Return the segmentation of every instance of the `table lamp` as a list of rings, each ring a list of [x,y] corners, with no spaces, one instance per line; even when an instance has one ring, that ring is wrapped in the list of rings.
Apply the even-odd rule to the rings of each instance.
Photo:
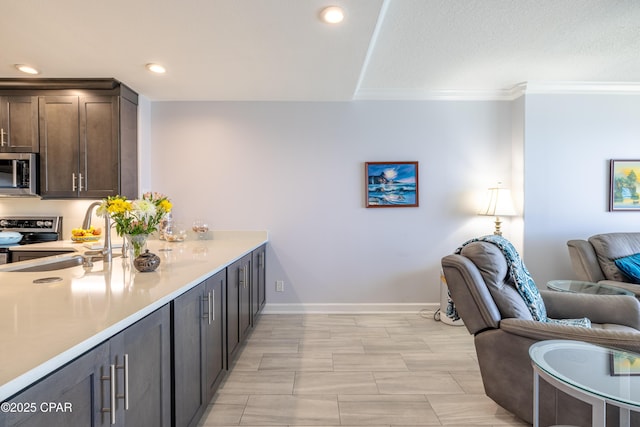
[[[505,188],[501,188],[498,182],[498,186],[493,188],[489,188],[484,202],[478,214],[485,216],[495,216],[495,228],[494,235],[502,235],[501,228],[501,223],[500,216],[512,216],[516,214],[514,208],[510,190]]]

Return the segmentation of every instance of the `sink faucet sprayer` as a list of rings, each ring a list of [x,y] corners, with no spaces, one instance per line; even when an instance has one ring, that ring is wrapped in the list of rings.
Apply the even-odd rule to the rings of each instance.
[[[109,215],[105,215],[104,245],[103,250],[99,252],[102,256],[102,261],[109,264],[112,260],[112,254],[111,231],[111,219]],[[91,225],[91,221],[92,215],[94,208],[100,206],[102,202],[92,202],[87,209],[83,223],[82,229],[89,229]],[[97,255],[97,252],[91,253],[88,251],[84,253],[87,255]]]

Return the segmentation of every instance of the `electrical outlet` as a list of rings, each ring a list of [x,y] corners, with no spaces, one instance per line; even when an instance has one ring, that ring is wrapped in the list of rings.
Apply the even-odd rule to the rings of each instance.
[[[276,292],[284,292],[284,281],[280,280],[277,280],[276,283]]]

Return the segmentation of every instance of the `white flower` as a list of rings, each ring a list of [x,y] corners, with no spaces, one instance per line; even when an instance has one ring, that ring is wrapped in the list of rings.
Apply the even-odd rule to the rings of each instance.
[[[156,207],[154,203],[148,200],[144,199],[139,199],[141,200],[136,200],[132,202],[132,206],[137,215],[139,219],[146,219],[154,217],[156,214]]]
[[[96,212],[97,216],[101,217],[105,217],[109,215],[108,208],[108,203],[107,199],[104,199],[101,204],[100,204],[96,210]]]

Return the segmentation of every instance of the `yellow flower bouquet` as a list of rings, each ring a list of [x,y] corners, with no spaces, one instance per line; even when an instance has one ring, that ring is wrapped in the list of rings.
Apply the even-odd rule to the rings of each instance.
[[[96,213],[102,217],[109,215],[115,223],[118,234],[122,236],[126,234],[132,235],[145,234],[149,234],[157,231],[159,224],[167,213],[171,212],[172,204],[166,196],[160,193],[154,192],[148,192],[143,195],[141,199],[130,201],[126,197],[118,195],[105,198]]]
[[[140,256],[145,246],[149,234],[158,230],[158,227],[163,218],[171,211],[172,205],[167,196],[156,192],[149,192],[144,194],[141,199],[131,201],[126,199],[126,197],[118,195],[109,197],[104,200],[97,210],[97,214],[103,217],[108,216],[114,221],[116,229],[119,235],[125,238],[133,252],[132,257],[135,258]]]

